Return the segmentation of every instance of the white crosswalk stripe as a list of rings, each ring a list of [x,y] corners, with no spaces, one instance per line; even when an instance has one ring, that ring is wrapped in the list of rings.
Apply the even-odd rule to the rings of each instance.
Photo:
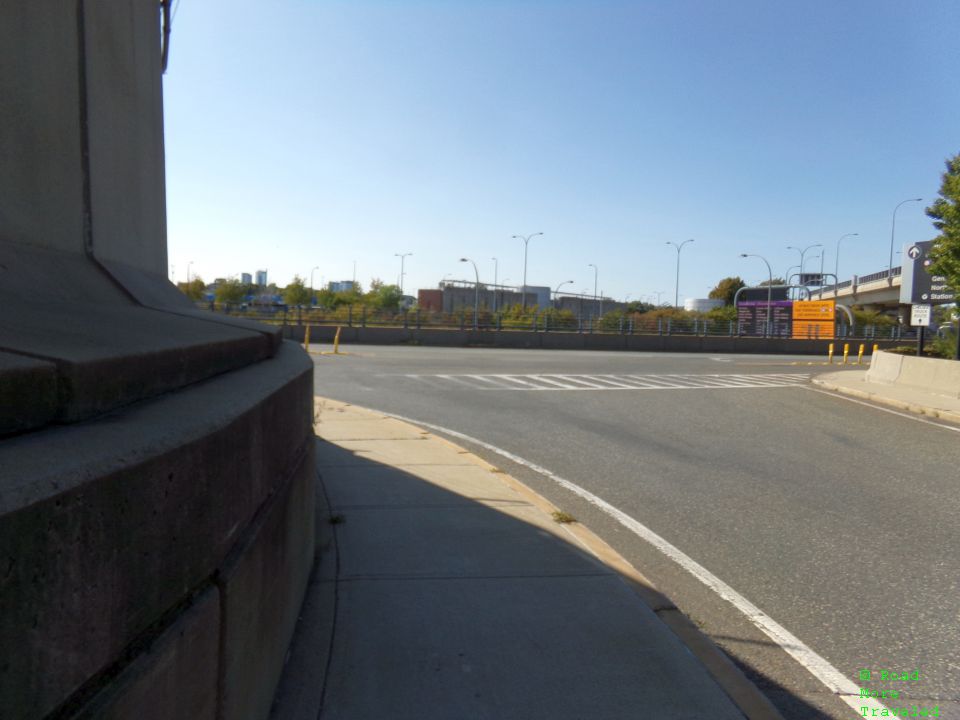
[[[559,374],[449,374],[407,374],[403,376],[433,387],[448,389],[502,390],[525,391],[595,391],[616,390],[623,391],[757,388],[788,387],[806,384],[811,376],[802,373],[744,374],[665,375]]]

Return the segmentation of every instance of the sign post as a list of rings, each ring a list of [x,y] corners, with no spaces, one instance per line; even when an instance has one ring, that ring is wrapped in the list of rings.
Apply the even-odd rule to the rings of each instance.
[[[924,344],[924,340],[925,328],[929,326],[932,312],[932,305],[928,304],[915,304],[911,306],[911,326],[915,326],[919,327],[916,353],[918,357],[922,355]]]

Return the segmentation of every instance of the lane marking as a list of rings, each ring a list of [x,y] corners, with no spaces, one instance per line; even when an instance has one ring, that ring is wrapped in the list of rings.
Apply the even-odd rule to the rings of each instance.
[[[869,402],[848,396],[839,392],[816,388],[809,386],[802,386],[807,390],[868,407],[869,408],[891,414],[917,422],[935,426],[947,430],[960,433],[960,427],[935,421],[931,419],[885,407]]]
[[[406,374],[400,376],[434,387],[443,387],[441,381],[478,390],[558,391],[589,390],[639,390],[791,387],[807,383],[810,377],[806,374],[708,374],[698,375],[664,374],[639,375],[627,374],[580,374],[574,375],[552,374],[455,374],[445,373],[441,374]]]
[[[656,548],[733,606],[784,651],[790,655],[818,680],[850,707],[860,716],[863,706],[878,712],[888,709],[875,698],[859,698],[859,687],[825,659],[735,590],[675,546],[635,519],[587,490],[543,467],[501,448],[460,432],[441,426],[396,414],[377,410],[371,411],[451,436],[474,444],[540,474],[583,499]]]

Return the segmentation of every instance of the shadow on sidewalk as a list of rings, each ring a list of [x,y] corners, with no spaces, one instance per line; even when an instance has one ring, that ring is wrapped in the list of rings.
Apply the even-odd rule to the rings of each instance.
[[[487,469],[476,465],[388,466],[318,438],[318,558],[271,717],[275,720],[490,718],[494,720],[549,718],[734,718],[742,715],[704,668],[617,573],[580,548],[559,524],[536,525],[543,512],[527,503]],[[829,717],[796,697],[754,667],[745,670],[788,718]]]

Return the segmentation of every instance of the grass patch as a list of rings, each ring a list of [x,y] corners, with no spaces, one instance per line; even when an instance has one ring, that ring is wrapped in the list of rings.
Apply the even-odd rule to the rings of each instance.
[[[553,520],[558,523],[563,524],[568,524],[577,522],[575,517],[566,512],[557,510],[551,513]]]

